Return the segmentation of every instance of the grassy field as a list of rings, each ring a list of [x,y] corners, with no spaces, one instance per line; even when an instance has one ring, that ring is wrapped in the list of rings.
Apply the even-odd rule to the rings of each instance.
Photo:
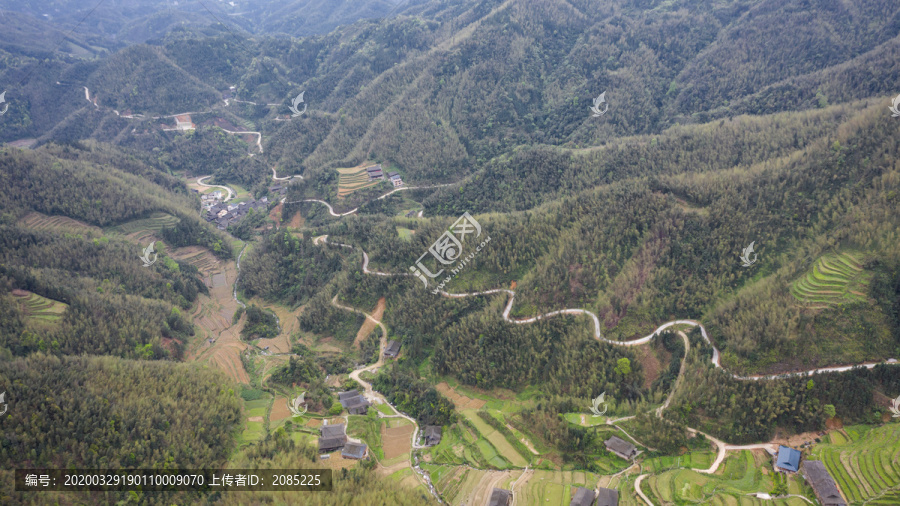
[[[803,275],[791,285],[791,292],[794,297],[801,302],[822,308],[848,302],[865,302],[866,294],[872,274],[864,270],[860,263],[861,259],[855,254],[845,252],[838,254],[827,254],[816,260],[811,269]]]
[[[350,415],[347,430],[348,436],[361,439],[369,446],[371,452],[375,454],[379,461],[384,459],[384,453],[382,447],[382,437],[381,439],[383,421],[377,417],[377,411],[371,408],[367,415]]]
[[[264,393],[263,397],[256,400],[244,402],[244,413],[246,425],[238,441],[239,445],[244,445],[260,441],[265,438],[266,432],[265,421],[273,398],[269,393]]]
[[[21,305],[27,317],[28,322],[34,324],[41,326],[53,325],[59,322],[62,318],[68,306],[67,304],[47,298],[31,292],[23,290],[15,290],[11,293]]]
[[[344,197],[358,190],[378,185],[383,180],[374,180],[370,181],[366,168],[374,164],[368,163],[352,168],[345,168],[337,169],[339,174],[338,193],[338,197]]]
[[[19,220],[18,224],[24,227],[36,230],[63,230],[67,232],[92,232],[97,234],[101,234],[101,229],[77,220],[63,216],[50,216],[37,212],[30,212]]]
[[[900,504],[900,424],[893,423],[880,427],[855,426],[844,428],[844,435],[837,432],[831,432],[830,443],[816,445],[809,458],[823,462],[849,503],[854,504]]]

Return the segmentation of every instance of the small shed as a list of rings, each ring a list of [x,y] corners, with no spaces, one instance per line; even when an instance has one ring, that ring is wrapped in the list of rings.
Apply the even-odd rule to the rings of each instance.
[[[384,352],[384,356],[391,358],[396,358],[399,353],[401,345],[398,341],[390,341],[387,345]]]
[[[424,441],[427,446],[433,446],[439,444],[441,440],[442,434],[442,430],[441,426],[430,425],[425,427],[424,434]]]

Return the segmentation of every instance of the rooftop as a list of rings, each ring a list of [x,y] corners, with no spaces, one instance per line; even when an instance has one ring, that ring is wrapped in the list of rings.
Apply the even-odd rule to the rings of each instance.
[[[783,445],[779,447],[776,463],[776,467],[789,471],[796,472],[798,471],[801,457],[801,452],[795,449],[787,447]]]

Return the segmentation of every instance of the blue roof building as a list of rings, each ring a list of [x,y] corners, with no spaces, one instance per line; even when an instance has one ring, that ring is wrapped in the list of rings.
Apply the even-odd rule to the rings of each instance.
[[[801,458],[801,452],[795,449],[787,447],[783,445],[779,447],[775,466],[776,470],[791,472],[798,472]]]

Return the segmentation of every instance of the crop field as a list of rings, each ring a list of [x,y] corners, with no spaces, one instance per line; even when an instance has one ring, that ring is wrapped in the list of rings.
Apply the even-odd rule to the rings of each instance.
[[[26,228],[37,230],[63,230],[67,232],[93,232],[99,235],[103,231],[98,227],[92,226],[80,221],[64,216],[50,216],[37,212],[30,212],[19,220],[18,224]]]
[[[648,472],[658,472],[669,469],[676,468],[708,469],[716,457],[716,453],[711,451],[704,451],[700,452],[691,452],[684,455],[659,457],[643,461],[644,469]]]
[[[503,471],[486,470],[455,466],[439,466],[427,464],[423,464],[423,468],[428,471],[436,488],[449,503],[455,505],[486,504],[492,489],[496,487],[509,489],[512,483],[522,475],[521,470]],[[531,503],[518,503],[522,504],[533,504]],[[516,491],[520,490],[517,486]]]
[[[528,463],[525,456],[521,455],[506,439],[502,434],[478,417],[477,412],[472,410],[466,410],[461,412],[472,424],[480,434],[479,440],[475,443],[489,462],[496,467],[502,469],[507,467],[504,461],[508,461],[512,466],[517,467],[524,468]]]
[[[105,228],[108,233],[115,233],[123,235],[128,235],[148,231],[157,234],[164,228],[172,226],[180,221],[177,217],[161,212],[154,212],[147,218],[133,220],[117,225]]]
[[[267,394],[262,398],[257,400],[244,402],[246,426],[243,431],[239,439],[239,444],[243,445],[262,440],[265,436],[265,418],[272,400],[272,396]]]
[[[370,410],[368,415],[349,415],[347,428],[346,432],[349,437],[363,440],[369,447],[371,452],[375,454],[379,460],[384,460],[385,456],[382,446],[382,420],[378,418],[375,410]]]
[[[60,321],[68,306],[67,304],[47,298],[25,290],[12,290],[12,294],[21,305],[29,323],[33,323],[41,326],[54,325]]]
[[[760,452],[756,455],[749,451],[742,451],[729,455],[726,459],[721,474],[707,475],[687,469],[674,469],[647,477],[642,484],[642,490],[656,504],[668,504],[699,503],[717,505],[801,505],[809,503],[800,498],[788,498],[771,501],[764,501],[748,495],[752,493],[770,493],[774,485],[771,473],[763,473],[760,469],[768,467],[769,459]],[[788,490],[790,494],[803,495],[803,489],[800,476],[788,477]]]
[[[893,423],[867,430],[863,427],[849,427],[845,429],[846,437],[835,437],[836,432],[831,434],[831,443],[817,445],[813,450],[810,458],[822,461],[850,504],[897,504],[900,497],[900,424]]]
[[[358,190],[374,186],[382,182],[383,180],[370,180],[366,168],[372,166],[372,164],[366,164],[356,167],[336,170],[339,172],[338,197],[344,197]]]
[[[408,424],[398,427],[389,428],[382,426],[382,436],[384,457],[386,460],[385,465],[391,465],[390,460],[399,457],[403,457],[408,460],[412,445],[412,435],[415,430],[415,426],[404,419]]]
[[[825,255],[816,260],[811,269],[803,275],[791,285],[791,293],[798,300],[817,308],[824,308],[842,303],[866,301],[866,290],[873,274],[864,270],[857,255],[845,252],[845,253]]]
[[[575,487],[595,488],[599,480],[599,476],[589,472],[581,471],[562,471],[534,470],[525,477],[522,482],[517,484],[516,490],[519,494],[520,504],[535,505],[540,504],[569,504]]]

